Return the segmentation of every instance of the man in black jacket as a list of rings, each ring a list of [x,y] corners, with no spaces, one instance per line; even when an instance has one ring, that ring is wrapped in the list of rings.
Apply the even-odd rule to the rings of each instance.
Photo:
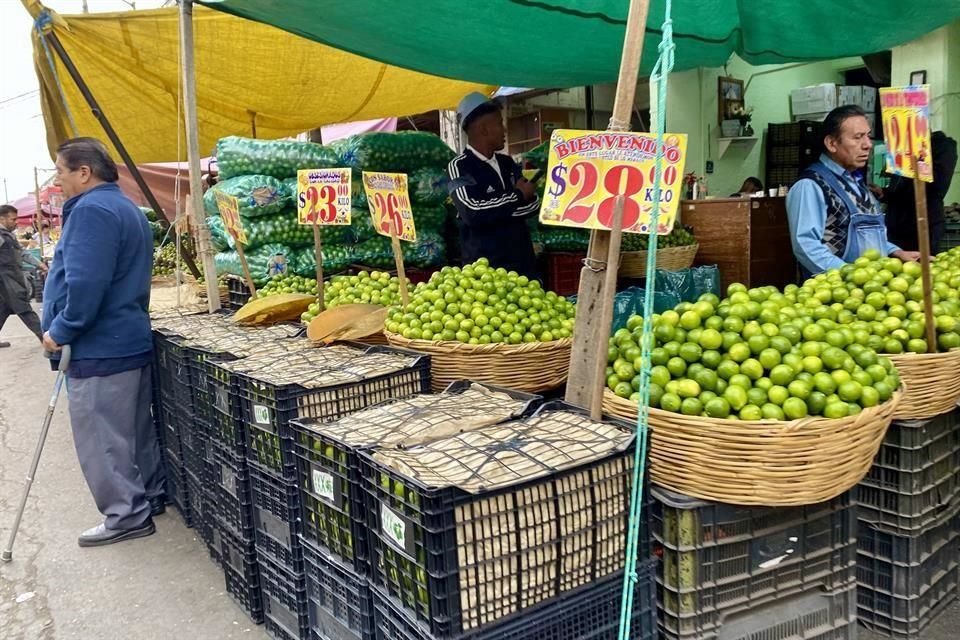
[[[448,169],[452,200],[457,208],[463,258],[467,264],[485,256],[493,267],[501,267],[535,279],[539,278],[532,242],[525,218],[538,213],[540,204],[534,185],[523,178],[521,169],[507,154],[497,153],[505,145],[505,131],[499,105],[479,93],[471,93],[462,100],[458,108],[460,123],[468,138],[467,149],[450,162]]]
[[[40,319],[30,305],[29,292],[22,268],[22,262],[26,260],[43,271],[47,270],[46,265],[30,254],[24,252],[13,232],[16,228],[18,211],[12,205],[0,205],[0,329],[10,315],[18,315],[25,325],[42,341],[42,335]],[[10,342],[0,342],[0,348],[10,347]]]
[[[926,184],[927,208],[931,248],[933,254],[937,253],[945,232],[944,199],[950,188],[958,160],[957,142],[941,131],[935,131],[931,136],[931,147],[934,181]],[[886,221],[889,240],[906,250],[918,250],[918,242],[916,220],[914,180],[895,176],[891,180],[890,185],[882,193],[882,199],[887,205]]]

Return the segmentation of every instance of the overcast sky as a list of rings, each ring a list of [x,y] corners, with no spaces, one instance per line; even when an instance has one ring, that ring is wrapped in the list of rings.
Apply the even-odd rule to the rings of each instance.
[[[51,170],[53,166],[46,147],[45,133],[38,93],[38,84],[33,65],[31,37],[32,20],[19,0],[0,0],[0,42],[4,43],[2,67],[0,74],[0,142],[2,149],[0,156],[0,204],[7,199],[3,182],[5,178],[10,201],[33,191],[33,166]],[[82,13],[83,0],[44,0],[45,5],[64,15]],[[129,10],[129,4],[119,0],[87,0],[90,12]],[[150,9],[162,6],[164,0],[135,0],[136,9]],[[41,171],[41,180],[50,175],[50,171]]]

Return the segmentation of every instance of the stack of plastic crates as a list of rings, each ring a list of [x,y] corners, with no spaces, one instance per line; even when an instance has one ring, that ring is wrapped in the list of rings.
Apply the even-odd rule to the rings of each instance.
[[[654,486],[654,538],[663,562],[658,579],[659,627],[662,638],[672,640],[726,640],[815,638],[819,640],[848,640],[856,637],[856,513],[850,493],[821,504],[790,508],[745,507],[701,501]]]
[[[383,449],[359,454],[366,498],[372,569],[371,588],[377,639],[408,640],[467,638],[490,640],[615,640],[619,623],[624,553],[633,472],[633,426],[616,420],[592,421],[581,410],[559,402],[544,404],[534,415],[403,449]],[[654,570],[650,558],[649,526],[641,522],[631,639],[645,640],[656,638]]]
[[[194,522],[189,495],[189,481],[184,456],[181,434],[193,428],[193,407],[190,386],[190,373],[182,344],[182,338],[155,333],[153,373],[156,379],[156,396],[159,401],[157,426],[162,433],[161,441],[166,477],[166,497],[178,510],[188,526],[192,526]]]
[[[383,401],[420,394],[429,389],[429,357],[385,347],[363,347],[337,345],[321,349],[309,349],[262,357],[251,357],[220,364],[219,368],[230,375],[239,401],[239,418],[245,437],[245,455],[250,489],[252,524],[263,599],[264,623],[271,636],[283,640],[311,638],[311,631],[307,592],[307,568],[300,536],[300,498],[290,421],[307,418],[328,422]]]
[[[919,639],[928,625],[957,597],[960,566],[958,549],[960,498],[960,435],[957,411],[924,420],[896,421],[890,427],[870,473],[857,488],[860,524],[857,561],[858,613],[861,624],[878,634],[905,640]]]
[[[487,385],[462,381],[451,384],[443,394],[418,396],[390,401],[331,423],[316,419],[290,421],[294,436],[293,450],[297,463],[297,483],[300,495],[301,544],[306,568],[310,626],[315,638],[369,638],[373,636],[374,616],[369,580],[372,574],[367,526],[367,516],[360,467],[360,452],[387,447],[405,446],[431,440],[465,428],[492,424],[527,415],[541,403],[541,397]]]

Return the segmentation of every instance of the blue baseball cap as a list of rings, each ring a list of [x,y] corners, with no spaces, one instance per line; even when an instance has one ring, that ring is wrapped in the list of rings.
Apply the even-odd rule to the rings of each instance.
[[[465,130],[470,122],[479,116],[494,112],[500,111],[500,104],[479,92],[472,92],[462,98],[457,108],[457,114],[461,127]]]

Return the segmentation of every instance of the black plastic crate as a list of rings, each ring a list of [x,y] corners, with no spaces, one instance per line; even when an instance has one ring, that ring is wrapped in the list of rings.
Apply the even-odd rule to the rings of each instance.
[[[455,636],[459,640],[617,640],[619,626],[623,576],[622,571],[597,582],[564,594],[546,603],[522,611],[501,622],[476,632]],[[372,591],[377,637],[386,640],[433,640],[437,638],[397,600],[382,589],[374,587]],[[657,640],[655,577],[655,560],[638,564],[638,574],[634,594],[630,637],[635,640]]]
[[[913,566],[926,562],[929,556],[960,534],[960,503],[956,503],[942,522],[917,535],[907,536],[890,533],[869,523],[861,521],[858,528],[858,555],[865,556],[896,565]]]
[[[186,525],[191,528],[194,523],[190,500],[187,473],[182,463],[173,452],[167,450],[165,459],[166,481],[166,490],[167,498],[180,513]]]
[[[264,621],[266,630],[271,636],[280,640],[299,640],[310,637],[310,627],[306,579],[303,573],[290,572],[258,553],[261,585],[264,607]]]
[[[304,554],[310,625],[314,637],[336,640],[355,638],[366,640],[374,638],[373,612],[370,588],[367,578],[302,538],[301,543]]]
[[[447,637],[484,628],[517,611],[622,570],[633,472],[633,442],[628,447],[587,463],[493,491],[470,493],[456,487],[433,488],[377,462],[368,452],[360,453],[364,490],[367,495],[374,584],[380,585],[410,608],[438,636]],[[544,404],[530,421],[548,412],[556,412],[560,419],[569,414],[585,415],[584,410],[559,402]],[[642,558],[649,547],[648,510],[643,512],[639,545]],[[634,426],[624,421],[604,419],[608,425],[632,434]]]
[[[213,553],[217,548],[214,534],[215,524],[212,511],[213,502],[207,491],[203,482],[198,479],[195,475],[187,471],[187,496],[190,506],[191,518],[195,532],[204,543],[215,560],[219,560],[219,553],[215,557]]]
[[[250,290],[243,278],[232,275],[225,276],[228,293],[228,298],[224,307],[233,310],[237,310],[244,306],[250,300],[251,294]]]
[[[875,460],[876,464],[903,471],[918,471],[929,465],[931,461],[943,458],[960,446],[960,432],[957,428],[960,423],[957,410],[925,420],[899,420],[893,421],[887,431],[879,453]]]
[[[349,443],[325,426],[326,422],[310,419],[289,421],[293,435],[293,449],[297,465],[297,479],[301,494],[301,534],[305,540],[324,548],[353,566],[354,570],[366,574],[370,573],[366,510],[363,494],[358,453],[391,443],[388,432],[382,431],[374,439],[359,445],[355,439]],[[527,416],[543,401],[540,396],[506,389],[492,385],[467,381],[451,383],[443,393],[447,395],[459,395],[476,385],[494,392],[505,394],[521,403],[513,417]],[[410,399],[392,399],[368,409],[402,403]],[[418,408],[409,415],[415,419],[427,413],[427,409]],[[425,395],[418,398],[436,398],[439,396]]]
[[[953,467],[952,472],[947,473],[948,466],[955,463],[951,461],[938,463],[937,472],[943,474],[939,482],[917,493],[906,493],[893,490],[887,490],[861,483],[856,488],[856,494],[860,519],[895,533],[906,535],[913,535],[943,520],[960,496],[960,465]]]
[[[750,607],[732,612],[723,618],[715,630],[708,632],[697,631],[686,634],[678,634],[663,625],[663,613],[661,608],[660,640],[795,640],[799,638],[814,640],[855,640],[857,628],[856,585],[850,585],[838,591],[826,592],[820,589],[814,589],[787,594],[762,606]]]
[[[208,460],[209,448],[207,429],[200,420],[195,418],[189,425],[182,423],[179,432],[181,446],[182,458],[186,470],[202,481],[203,485],[209,484],[211,476],[210,462]]]
[[[430,360],[428,356],[389,347],[376,346],[357,350],[357,354],[402,354],[414,359],[411,366],[396,372],[367,378],[357,382],[337,384],[318,388],[307,388],[299,384],[272,385],[258,380],[255,374],[238,373],[236,377],[240,398],[240,415],[247,433],[247,457],[283,480],[296,480],[296,461],[292,453],[293,439],[289,421],[304,418],[313,418],[329,422],[387,400],[408,397],[430,391]]]
[[[222,566],[225,577],[225,587],[227,592],[243,611],[257,624],[263,622],[264,608],[260,582],[260,569],[256,552],[252,542],[239,540],[225,531],[220,531],[222,546]]]
[[[910,558],[908,562],[894,562],[889,558],[866,552],[864,548],[870,546],[876,547],[877,539],[884,536],[883,532],[878,532],[865,527],[861,534],[858,553],[857,579],[860,586],[899,597],[914,598],[930,588],[945,572],[956,571],[960,560],[957,547],[959,532],[957,518],[953,518],[915,538],[905,537],[892,537],[889,545],[881,545],[881,552],[889,552]]]
[[[208,361],[203,365],[208,393],[208,413],[211,438],[229,448],[239,457],[246,457],[247,440],[246,429],[240,413],[240,400],[237,388],[236,376],[230,371],[221,367],[217,363]]]
[[[234,451],[218,443],[211,443],[214,457],[213,476],[211,485],[216,500],[214,513],[219,524],[238,539],[253,541],[255,537],[254,532],[253,506],[250,481],[250,474],[245,457],[237,457]]]
[[[859,623],[877,634],[901,640],[923,640],[923,631],[935,620],[956,600],[960,575],[955,565],[952,569],[940,572],[934,579],[933,583],[921,593],[907,597],[899,596],[862,586],[857,588],[857,612]]]
[[[834,592],[851,585],[855,580],[857,520],[850,492],[822,504],[790,508],[746,507],[701,501],[654,486],[654,536],[662,562],[658,583],[662,629],[678,637],[715,633],[730,612],[780,599],[786,595],[816,587]]]
[[[298,536],[300,528],[300,495],[296,484],[276,479],[259,466],[249,462],[253,521],[258,551],[287,570],[297,573],[303,573],[303,555]]]

